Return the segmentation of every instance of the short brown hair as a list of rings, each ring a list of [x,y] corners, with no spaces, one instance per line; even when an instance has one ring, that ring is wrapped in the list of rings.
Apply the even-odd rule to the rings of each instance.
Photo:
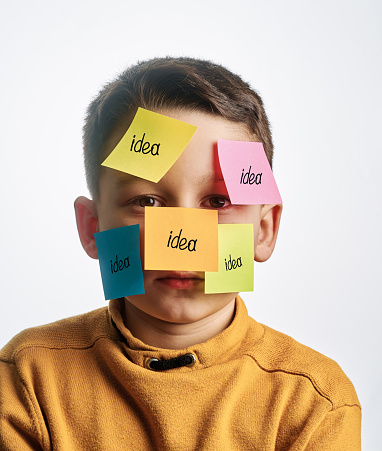
[[[225,68],[209,61],[181,57],[177,58],[156,58],[133,65],[122,73],[113,81],[105,85],[88,107],[83,133],[84,154],[86,177],[89,190],[93,198],[97,199],[99,195],[99,182],[101,163],[106,156],[105,151],[106,142],[119,124],[123,121],[131,122],[138,107],[154,110],[169,108],[196,110],[223,117],[234,122],[243,123],[263,144],[269,162],[272,167],[273,146],[269,123],[260,96],[242,79]]]

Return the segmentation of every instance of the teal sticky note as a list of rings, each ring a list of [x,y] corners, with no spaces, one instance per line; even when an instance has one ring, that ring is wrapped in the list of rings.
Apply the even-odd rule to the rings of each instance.
[[[101,274],[105,298],[107,300],[131,295],[144,294],[144,285],[140,251],[140,243],[139,224],[112,229],[94,234],[98,253]]]

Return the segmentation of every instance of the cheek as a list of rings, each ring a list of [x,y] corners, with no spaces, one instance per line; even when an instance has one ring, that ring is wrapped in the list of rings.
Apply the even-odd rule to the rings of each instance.
[[[225,210],[220,212],[218,209],[219,217],[219,223],[224,224],[252,224],[256,225],[258,222],[259,224],[261,207],[258,205],[249,205],[251,206],[243,205],[235,205],[227,211]]]
[[[100,231],[102,231],[111,229],[125,226],[130,224],[126,222],[120,212],[114,208],[108,205],[101,207],[98,211],[98,226]]]

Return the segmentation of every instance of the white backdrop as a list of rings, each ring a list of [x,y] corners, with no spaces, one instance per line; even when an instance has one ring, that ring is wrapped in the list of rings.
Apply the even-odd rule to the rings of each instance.
[[[86,107],[102,85],[130,64],[155,56],[190,56],[211,59],[238,73],[262,95],[272,126],[275,145],[274,173],[285,204],[276,251],[270,261],[255,267],[255,292],[243,295],[252,317],[337,360],[354,384],[363,407],[363,450],[379,450],[382,361],[381,354],[382,334],[380,324],[382,293],[380,285],[381,223],[381,156],[382,4],[376,0],[342,1],[326,0],[316,1],[157,1],[135,2],[124,0],[52,1],[44,0],[9,2],[0,0],[1,79],[1,171],[0,186],[1,204],[0,241],[2,297],[0,319],[0,347],[22,329],[88,311],[105,305],[97,261],[90,260],[80,246],[75,225],[73,202],[76,196],[87,193],[82,164],[81,130]]]

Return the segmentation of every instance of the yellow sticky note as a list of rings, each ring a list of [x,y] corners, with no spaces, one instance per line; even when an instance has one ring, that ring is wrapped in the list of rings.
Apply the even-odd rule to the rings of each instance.
[[[218,216],[217,211],[201,209],[174,207],[145,207],[145,269],[154,270],[185,271],[218,271]]]
[[[175,119],[139,107],[137,112],[128,130],[111,153],[104,161],[101,165],[134,175],[157,183],[176,161],[187,145],[197,128],[197,127]]]
[[[254,233],[252,224],[218,224],[219,253],[219,268],[218,272],[206,272],[205,277],[205,293],[224,293],[229,292],[252,291],[254,282]]]

